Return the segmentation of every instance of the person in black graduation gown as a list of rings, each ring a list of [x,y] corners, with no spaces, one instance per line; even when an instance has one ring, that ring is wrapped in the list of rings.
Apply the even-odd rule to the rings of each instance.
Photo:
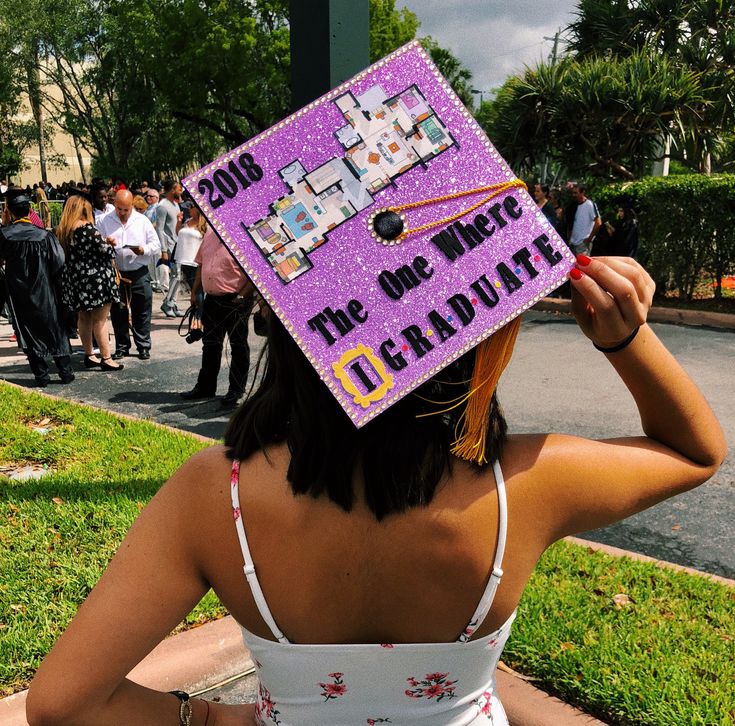
[[[30,207],[30,196],[20,189],[8,189],[5,194],[6,206],[3,216],[3,225],[0,229],[0,260],[4,260],[7,291],[19,346],[23,349],[39,386],[45,387],[50,379],[47,358],[53,357],[62,383],[69,383],[74,380],[71,364],[71,348],[62,316],[58,293],[59,277],[64,264],[64,252],[53,233],[34,226],[28,218]]]

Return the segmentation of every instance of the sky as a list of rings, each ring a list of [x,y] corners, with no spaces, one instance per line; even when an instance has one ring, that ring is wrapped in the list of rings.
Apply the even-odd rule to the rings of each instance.
[[[396,8],[406,7],[416,14],[421,23],[418,33],[419,38],[430,35],[442,46],[452,51],[473,74],[473,88],[487,92],[502,85],[508,75],[522,72],[525,65],[533,66],[540,60],[549,58],[552,50],[554,34],[573,21],[578,0],[555,0],[549,3],[537,0],[397,0]]]

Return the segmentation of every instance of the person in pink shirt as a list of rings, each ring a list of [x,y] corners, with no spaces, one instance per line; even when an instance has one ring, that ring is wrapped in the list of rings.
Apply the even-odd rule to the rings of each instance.
[[[202,312],[202,322],[204,331],[201,368],[194,388],[181,394],[186,401],[215,397],[225,336],[229,339],[231,353],[228,391],[222,399],[222,406],[235,407],[244,391],[249,368],[248,319],[253,306],[253,287],[238,264],[212,228],[208,227],[195,258],[198,267],[191,291],[191,305],[197,305],[197,293],[203,289],[205,295]]]

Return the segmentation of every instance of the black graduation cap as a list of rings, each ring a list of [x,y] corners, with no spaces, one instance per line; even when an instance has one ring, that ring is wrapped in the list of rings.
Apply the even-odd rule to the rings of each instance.
[[[79,196],[83,198],[87,201],[94,207],[94,200],[92,194],[86,191],[76,188],[72,187],[68,189],[67,195],[67,201],[72,196]]]
[[[25,189],[17,188],[10,188],[2,195],[9,207],[17,207],[22,205],[31,203],[31,197]]]

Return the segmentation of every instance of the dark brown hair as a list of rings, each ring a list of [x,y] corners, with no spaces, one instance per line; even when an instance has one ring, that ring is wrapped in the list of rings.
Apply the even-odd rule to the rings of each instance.
[[[473,371],[475,351],[470,351],[362,428],[355,427],[278,319],[272,313],[268,318],[268,335],[263,376],[258,388],[243,404],[231,420],[225,435],[228,456],[244,460],[258,451],[266,453],[269,446],[286,442],[291,455],[287,476],[294,494],[324,495],[348,512],[355,500],[355,480],[363,479],[366,503],[378,520],[390,514],[430,503],[441,477],[451,472],[453,457],[450,451],[464,406],[445,413],[434,413],[444,408],[439,402],[455,399],[468,387]],[[506,437],[507,426],[497,399],[493,394],[485,457],[491,462],[499,457]],[[417,417],[427,412],[435,415]]]

